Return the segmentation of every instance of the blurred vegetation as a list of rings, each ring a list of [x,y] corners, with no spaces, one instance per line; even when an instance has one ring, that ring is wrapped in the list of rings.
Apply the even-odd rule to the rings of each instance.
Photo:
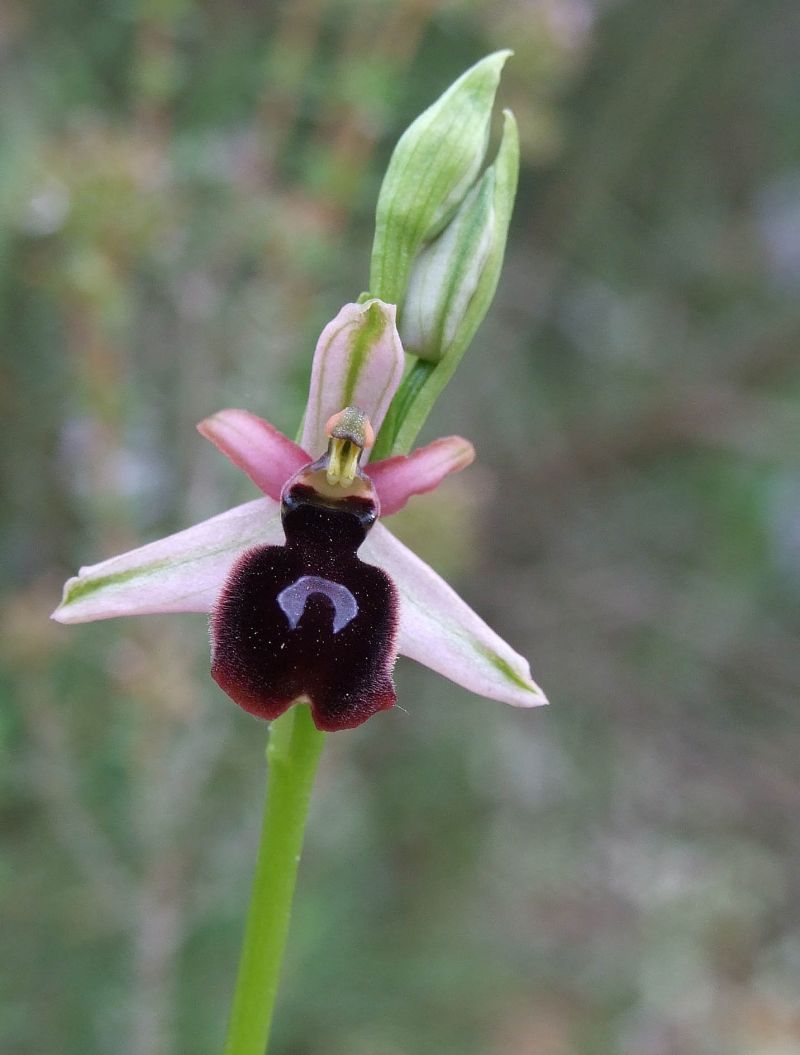
[[[73,569],[216,513],[254,489],[194,433],[194,423],[220,406],[247,406],[291,433],[302,409],[314,338],[326,320],[365,286],[379,174],[402,127],[467,65],[495,47],[515,48],[499,95],[522,125],[523,174],[509,255],[494,310],[430,423],[429,436],[456,430],[476,440],[481,462],[439,495],[419,500],[396,527],[446,572],[489,621],[527,655],[554,704],[546,713],[519,713],[479,700],[404,660],[397,668],[402,707],[329,742],[311,820],[274,1055],[787,1055],[800,1052],[800,720],[798,716],[800,555],[800,95],[797,77],[800,11],[792,0],[407,0],[277,2],[9,0],[0,17],[0,275],[2,450],[2,858],[0,878],[6,970],[0,989],[0,1048],[9,1055],[168,1055],[219,1051],[232,985],[261,805],[263,735],[209,682],[203,617],[132,620],[67,629],[46,620]]]

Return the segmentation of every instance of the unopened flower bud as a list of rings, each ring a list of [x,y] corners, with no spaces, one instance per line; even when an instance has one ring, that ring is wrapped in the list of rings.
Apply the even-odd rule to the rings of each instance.
[[[516,188],[519,150],[516,124],[510,112],[506,111],[503,135],[497,158],[463,202],[455,216],[441,235],[420,254],[411,273],[401,332],[405,349],[430,362],[440,362],[456,349],[459,359],[487,312],[495,291],[502,263]]]
[[[420,249],[440,232],[468,193],[483,163],[487,144],[492,108],[502,68],[510,52],[505,49],[488,56],[469,69],[409,127],[397,143],[381,188],[376,215],[376,230],[371,264],[370,293],[387,302],[402,305],[412,265]]]
[[[500,275],[516,190],[519,162],[519,145],[516,124],[511,113],[505,110],[503,135],[496,159],[467,197],[445,231],[419,255],[412,271],[401,326],[401,335],[406,349],[421,360],[413,371],[413,405],[394,437],[394,449],[402,451],[411,444],[438,396],[449,380],[490,306]]]
[[[401,327],[401,337],[407,351],[430,362],[439,362],[453,340],[479,284],[491,249],[495,225],[494,192],[495,175],[491,167],[467,196],[443,233],[420,254],[411,272]]]

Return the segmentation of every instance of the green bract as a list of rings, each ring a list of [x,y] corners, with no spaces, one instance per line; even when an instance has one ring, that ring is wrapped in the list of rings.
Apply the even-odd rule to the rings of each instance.
[[[371,263],[370,294],[402,308],[412,267],[419,250],[440,232],[469,191],[484,161],[494,100],[503,65],[511,52],[504,50],[488,56],[466,71],[440,98],[412,123],[397,143],[381,188],[376,213],[376,229]]]

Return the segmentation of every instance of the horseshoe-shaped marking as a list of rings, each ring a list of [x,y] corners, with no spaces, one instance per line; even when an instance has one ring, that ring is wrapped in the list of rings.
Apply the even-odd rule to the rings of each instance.
[[[277,597],[278,604],[286,616],[291,630],[295,630],[304,612],[309,597],[313,594],[320,594],[328,598],[334,606],[333,633],[339,633],[358,613],[358,603],[349,589],[343,585],[318,576],[304,575],[282,590]]]

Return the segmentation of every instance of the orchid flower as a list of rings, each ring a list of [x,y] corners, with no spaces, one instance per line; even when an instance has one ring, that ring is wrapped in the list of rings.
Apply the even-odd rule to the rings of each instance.
[[[418,661],[474,693],[524,708],[548,702],[531,677],[528,663],[483,622],[443,579],[376,520],[402,508],[412,496],[433,490],[449,474],[466,468],[475,458],[472,444],[456,435],[436,440],[412,453],[367,464],[371,447],[403,376],[404,355],[393,306],[375,299],[346,305],[324,329],[317,343],[300,445],[248,410],[224,409],[198,424],[199,432],[248,475],[265,496],[162,539],[86,568],[66,583],[62,602],[52,616],[64,624],[159,612],[210,612],[215,680],[246,710],[272,720],[298,699],[310,703],[315,724],[323,730],[349,729],[396,702],[390,675],[397,652]],[[313,526],[307,516],[309,501],[314,512]]]

